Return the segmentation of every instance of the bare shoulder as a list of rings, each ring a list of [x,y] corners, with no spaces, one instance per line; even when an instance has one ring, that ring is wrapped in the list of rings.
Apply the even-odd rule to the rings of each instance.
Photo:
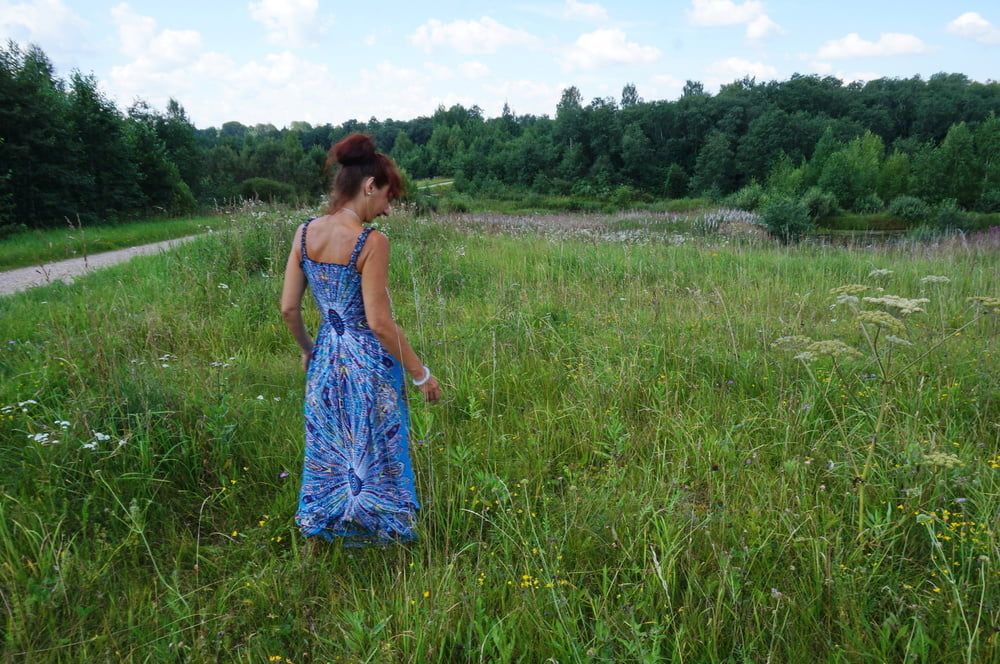
[[[364,267],[370,259],[374,258],[379,262],[387,263],[389,252],[389,241],[387,236],[381,232],[373,229],[367,237],[357,260],[357,268],[359,272],[363,272]]]

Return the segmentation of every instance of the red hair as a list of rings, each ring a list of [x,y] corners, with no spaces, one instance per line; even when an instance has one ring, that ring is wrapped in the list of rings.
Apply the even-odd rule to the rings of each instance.
[[[402,178],[396,165],[390,157],[377,151],[371,136],[355,132],[340,141],[329,149],[326,166],[329,170],[335,163],[340,165],[335,177],[327,211],[329,215],[342,208],[345,203],[357,195],[365,179],[369,177],[374,178],[375,185],[379,188],[389,185],[388,195],[390,200],[396,199],[403,193]]]

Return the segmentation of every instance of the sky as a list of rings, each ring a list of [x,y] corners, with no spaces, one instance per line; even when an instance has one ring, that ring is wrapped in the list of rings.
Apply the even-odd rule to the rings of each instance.
[[[172,1],[0,0],[0,40],[41,46],[64,79],[74,70],[95,75],[104,93],[124,111],[139,98],[162,110],[171,96],[179,101],[196,127],[220,126],[227,121],[283,127],[294,121],[339,124],[349,119],[406,120],[433,113],[439,105],[478,105],[487,117],[499,116],[506,101],[516,114],[553,115],[562,90],[575,84],[586,102],[595,97],[619,98],[624,84],[634,83],[642,99],[677,99],[686,80],[702,81],[708,91],[748,75],[760,81],[788,79],[793,73],[833,75],[846,81],[958,72],[978,81],[995,80],[1000,72],[1000,1],[992,0],[942,2],[938,0],[847,0],[812,2],[773,0],[619,0],[615,3],[563,0],[404,2],[337,2],[326,0]]]

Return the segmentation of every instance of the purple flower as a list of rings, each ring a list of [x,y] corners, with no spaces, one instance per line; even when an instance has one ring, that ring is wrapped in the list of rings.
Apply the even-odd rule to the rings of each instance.
[[[959,497],[954,499],[955,504],[956,503],[963,503],[967,501],[967,498],[963,497]]]
[[[278,478],[281,479],[287,478],[290,474],[286,471],[282,471],[278,474]]]

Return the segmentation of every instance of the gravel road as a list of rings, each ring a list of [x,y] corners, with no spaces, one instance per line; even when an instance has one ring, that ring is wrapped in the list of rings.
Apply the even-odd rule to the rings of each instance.
[[[73,278],[93,270],[123,262],[139,255],[151,254],[167,250],[198,236],[194,235],[160,242],[90,255],[86,258],[76,258],[45,264],[0,272],[0,295],[7,295],[58,280],[72,284]]]

